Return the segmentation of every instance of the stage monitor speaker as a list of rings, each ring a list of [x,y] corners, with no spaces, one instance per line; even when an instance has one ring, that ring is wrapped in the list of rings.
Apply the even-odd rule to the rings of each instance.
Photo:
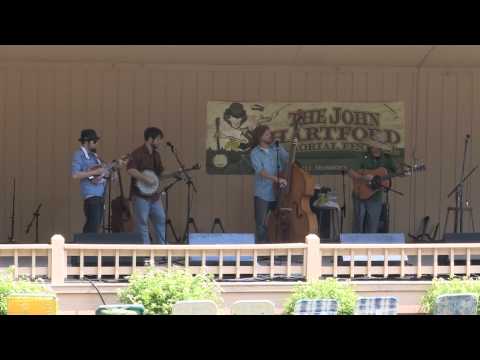
[[[137,233],[78,233],[73,235],[73,241],[70,243],[79,244],[101,244],[142,245],[143,241],[141,234]],[[93,267],[97,266],[97,256],[84,256],[84,266],[89,267]],[[111,256],[102,256],[102,266],[115,266],[115,257]],[[119,266],[132,266],[132,257],[127,257],[125,258],[121,256],[119,260]],[[79,256],[70,257],[69,262],[71,266],[78,267],[80,263]],[[142,257],[137,257],[137,266],[144,260]]]
[[[255,238],[254,234],[246,233],[189,233],[189,244],[193,245],[222,244],[255,244]]]
[[[480,233],[445,233],[443,238],[442,243],[480,243]],[[476,255],[471,255],[471,261],[475,261],[475,265],[477,265],[479,260],[480,260],[480,256]],[[455,260],[466,261],[466,257],[462,255],[455,255]],[[449,257],[445,255],[444,259],[449,259]]]
[[[73,239],[72,243],[81,244],[122,244],[126,245],[131,244],[144,244],[140,233],[136,233],[79,233],[73,235]]]
[[[405,244],[405,235],[402,233],[344,233],[340,235],[340,243],[347,244]],[[360,255],[358,256],[354,255],[354,261],[367,261],[368,259],[366,255]],[[384,261],[384,255],[372,255],[372,261]],[[389,256],[387,261],[401,261],[401,256]],[[343,261],[350,261],[350,256],[343,256]]]
[[[255,244],[255,238],[254,234],[246,233],[189,233],[189,245],[197,245],[240,244]],[[218,262],[218,256],[207,256],[206,261]],[[235,256],[224,256],[224,262],[230,262],[235,261]],[[253,261],[253,258],[250,256],[241,256],[239,261]],[[201,257],[197,256],[192,256],[190,262],[197,262],[201,261]]]
[[[480,243],[480,233],[445,233],[444,236],[443,242],[446,243]]]

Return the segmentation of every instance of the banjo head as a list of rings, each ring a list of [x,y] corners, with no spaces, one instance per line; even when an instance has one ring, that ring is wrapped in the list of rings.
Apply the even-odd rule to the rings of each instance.
[[[150,195],[154,194],[157,190],[159,186],[159,179],[155,173],[153,171],[149,170],[145,170],[141,173],[144,175],[155,180],[154,186],[146,183],[142,181],[137,180],[136,185],[137,183],[137,187],[142,194],[146,195]]]

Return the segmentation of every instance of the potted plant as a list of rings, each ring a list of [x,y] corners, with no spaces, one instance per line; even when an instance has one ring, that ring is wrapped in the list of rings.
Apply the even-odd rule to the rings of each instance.
[[[480,280],[470,279],[451,278],[449,279],[434,279],[430,287],[422,298],[421,303],[422,311],[429,314],[432,314],[434,310],[437,297],[446,294],[455,294],[470,293],[480,295]],[[477,313],[480,313],[480,301],[477,309]]]
[[[39,280],[35,281],[32,281],[26,278],[21,278],[15,281],[14,274],[14,268],[10,267],[9,269],[0,273],[0,315],[7,315],[7,299],[9,295],[18,294],[40,294],[44,295],[53,293],[50,288]]]
[[[183,270],[167,271],[160,271],[152,268],[147,270],[144,274],[135,273],[130,277],[128,286],[124,289],[119,291],[119,297],[121,302],[125,304],[140,304],[144,306],[146,315],[152,314],[159,315],[164,315],[171,314],[173,305],[178,301],[187,300],[211,300],[218,304],[221,304],[220,289],[215,282],[212,276],[205,274],[193,275]]]

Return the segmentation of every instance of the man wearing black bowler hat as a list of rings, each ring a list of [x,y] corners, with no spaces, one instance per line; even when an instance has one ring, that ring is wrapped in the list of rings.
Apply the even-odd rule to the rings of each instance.
[[[72,163],[72,175],[73,179],[80,180],[80,187],[81,195],[84,200],[84,213],[86,218],[86,222],[83,228],[83,233],[99,233],[102,222],[104,211],[104,197],[106,182],[104,169],[100,167],[91,171],[93,167],[103,164],[96,153],[97,142],[101,139],[97,135],[95,130],[91,129],[85,129],[81,131],[80,137],[78,140],[81,144],[80,148],[74,153]]]

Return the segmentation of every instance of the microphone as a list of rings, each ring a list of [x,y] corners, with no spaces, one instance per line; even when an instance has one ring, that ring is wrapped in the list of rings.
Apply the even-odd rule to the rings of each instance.
[[[278,147],[279,147],[279,140],[275,140],[275,146]]]

